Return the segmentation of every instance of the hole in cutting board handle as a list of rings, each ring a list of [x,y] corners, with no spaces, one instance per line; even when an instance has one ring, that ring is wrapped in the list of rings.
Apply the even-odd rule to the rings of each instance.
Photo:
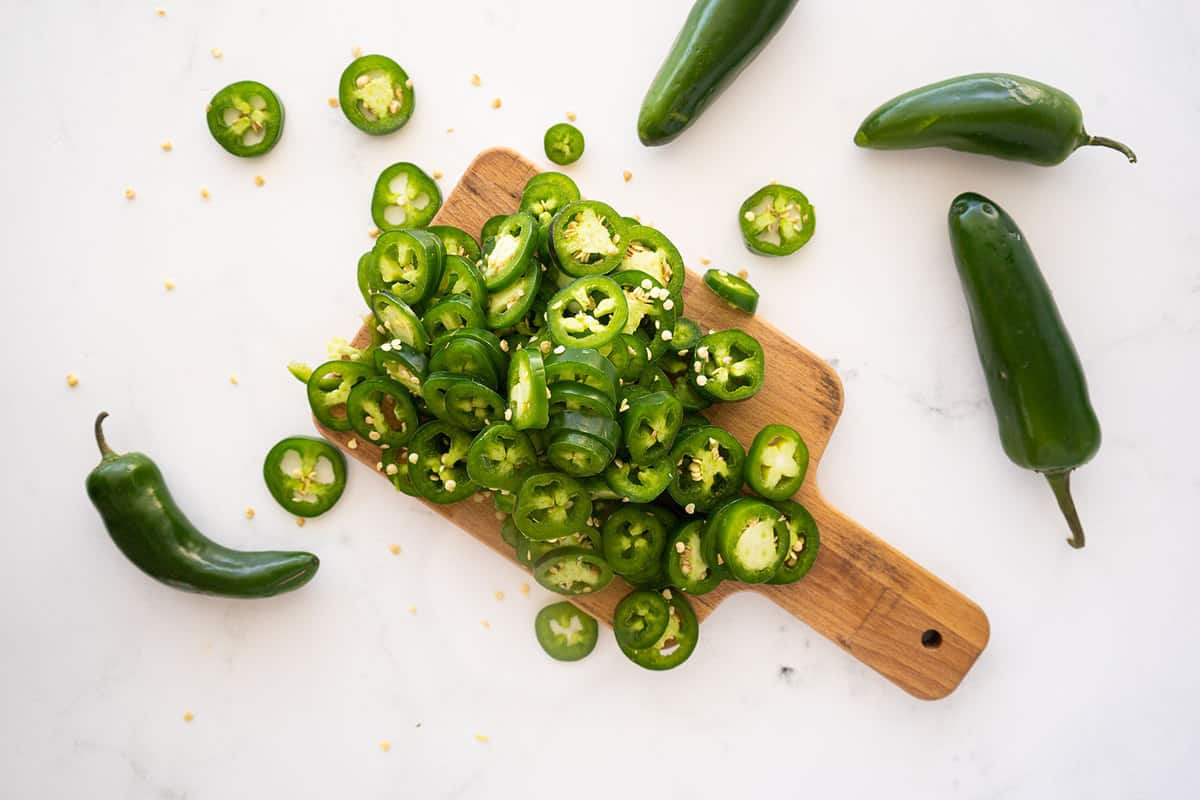
[[[924,647],[928,649],[937,649],[942,643],[942,637],[939,631],[932,629],[928,629],[921,635],[921,642]]]

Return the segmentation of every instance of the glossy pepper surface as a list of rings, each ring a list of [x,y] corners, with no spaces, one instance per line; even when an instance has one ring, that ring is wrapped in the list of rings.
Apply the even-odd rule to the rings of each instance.
[[[1082,146],[1102,146],[1118,150],[1133,164],[1137,157],[1129,147],[1115,140],[1088,134],[1083,125],[1082,112],[1075,100],[1060,89],[1017,75],[981,73],[952,78],[915,89],[890,100],[869,114],[854,136],[857,146],[875,149],[902,149],[940,147],[1048,166],[1058,165]]]
[[[1101,432],[1089,395],[1081,363],[1049,289],[1025,237],[1011,217],[995,203],[978,194],[965,193],[954,199],[949,212],[949,230],[953,253],[969,309],[974,334],[996,416],[1002,445],[1010,460],[1020,466],[1046,475],[1073,534],[1068,541],[1075,548],[1084,546],[1084,534],[1069,489],[1069,472],[1090,460],[1100,448]]]
[[[103,460],[88,476],[86,486],[89,497],[99,512],[114,543],[131,562],[149,576],[172,587],[197,593],[242,598],[266,597],[300,588],[312,578],[320,565],[317,556],[306,552],[240,551],[221,546],[198,531],[176,505],[155,462],[142,453],[117,454],[106,444],[101,425],[107,414],[102,412],[95,421],[95,435]]]

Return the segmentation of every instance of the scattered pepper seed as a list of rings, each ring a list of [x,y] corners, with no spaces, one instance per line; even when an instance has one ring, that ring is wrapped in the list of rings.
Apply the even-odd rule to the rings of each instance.
[[[485,628],[486,629],[490,629],[491,626],[489,621],[485,620],[481,620],[480,622],[481,626]]]
[[[501,108],[502,103],[500,98],[498,97],[493,99],[491,105],[493,109],[497,109]]]
[[[573,122],[577,120],[577,116],[574,112],[566,111],[566,117],[569,121]]]
[[[530,591],[530,585],[527,583],[523,583],[519,586],[519,590],[522,595],[528,595]]]
[[[454,132],[456,130],[452,127],[450,127],[446,129],[446,133],[449,134]]]
[[[432,174],[435,180],[439,180],[443,177],[443,173],[439,170],[434,170]]]
[[[173,143],[169,140],[164,140],[160,145],[161,150],[165,152],[171,152],[173,149]]]
[[[165,17],[167,13],[165,8],[160,7],[155,9],[156,15],[160,17]]]
[[[377,238],[381,233],[380,229],[374,228],[368,232],[368,236],[373,239]]]
[[[352,48],[352,57],[357,58],[361,57],[362,53],[362,47],[356,46]]]
[[[255,515],[255,511],[253,507],[247,507],[244,513],[247,519],[254,519]]]
[[[296,523],[297,527],[304,527],[306,520],[302,517],[296,517]]]
[[[330,108],[339,108],[339,102],[337,98],[333,97],[328,97],[327,102]]]
[[[165,280],[163,286],[166,291],[173,291],[175,288],[175,283],[171,280],[167,279],[169,280]]]
[[[217,47],[213,47],[210,52],[213,58],[217,59],[221,59],[223,56],[223,51]]]
[[[411,89],[412,89],[414,84],[411,78],[405,80],[405,87]]]
[[[136,191],[132,188],[126,188],[124,191],[124,195],[126,199],[131,201],[136,199]]]
[[[357,449],[358,444],[356,439],[352,437],[347,442],[347,447],[352,450]]]
[[[478,742],[485,743],[489,743],[489,737],[483,734],[475,734],[475,738]]]
[[[623,173],[623,177],[625,182],[629,182],[632,178],[632,172],[626,169]]]
[[[737,271],[737,276],[743,279],[748,278],[748,271],[744,269]]]
[[[472,74],[470,81],[472,85],[477,87],[481,85],[481,77],[477,74]]]
[[[74,387],[78,385],[79,381],[78,377],[72,373],[67,373],[66,378],[66,382],[69,387]]]
[[[254,179],[256,186],[261,187],[265,185],[265,178],[261,175],[256,175]]]
[[[703,265],[707,265],[711,264],[711,260],[707,258],[700,258],[700,263]]]
[[[202,199],[206,201],[210,199],[211,195],[207,187],[202,187],[200,191],[200,195]]]
[[[379,745],[380,749],[384,752],[389,752],[391,748],[391,743],[386,740],[382,740]]]
[[[183,715],[183,720],[186,722],[190,722],[194,720],[194,714],[190,711],[186,711]]]
[[[236,376],[236,375],[231,374],[229,377],[229,381],[231,385],[238,385],[238,380]]]
[[[497,601],[503,601],[504,597],[504,591],[496,591],[494,596]]]
[[[395,556],[399,555],[401,552],[401,546],[398,544],[392,544],[389,548],[390,552]]]

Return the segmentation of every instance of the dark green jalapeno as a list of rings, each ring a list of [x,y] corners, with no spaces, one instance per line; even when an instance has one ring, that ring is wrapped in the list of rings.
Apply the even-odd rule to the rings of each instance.
[[[672,498],[689,513],[703,512],[738,494],[743,482],[744,448],[732,435],[719,427],[708,425],[689,429],[677,437],[671,455],[675,473],[668,490]]]
[[[698,642],[699,630],[698,621],[690,605],[682,593],[664,589],[662,594],[669,604],[668,624],[656,641],[648,647],[639,649],[620,645],[623,653],[637,665],[650,670],[667,670],[678,666],[686,661],[694,651]]]
[[[625,296],[628,312],[624,332],[635,336],[643,342],[649,351],[648,360],[658,359],[671,345],[676,318],[677,305],[669,290],[656,279],[641,271],[620,271],[612,275],[611,279],[621,286]]]
[[[759,293],[745,279],[722,270],[710,269],[704,275],[703,279],[706,286],[732,307],[738,310],[751,314],[755,312],[759,298]]]
[[[747,456],[745,471],[746,481],[755,492],[769,500],[786,500],[798,491],[804,479],[809,459],[808,449],[802,437],[788,425],[774,424],[761,429],[753,441]]]
[[[577,279],[551,297],[547,307],[547,321],[552,341],[559,346],[594,348],[604,346],[621,334],[627,321],[628,311],[625,295],[620,285],[604,275],[591,275]]]
[[[371,214],[376,227],[383,231],[424,228],[433,218],[441,207],[442,199],[440,191],[435,181],[416,165],[408,162],[398,162],[384,169],[377,180],[371,202]],[[441,238],[433,233],[443,253]]]
[[[549,391],[547,387],[546,376],[541,352],[535,349],[518,349],[511,359],[507,379],[508,410],[504,416],[519,430],[525,430],[545,427],[549,417]]]
[[[632,503],[650,503],[661,495],[671,482],[674,472],[672,463],[667,455],[657,461],[639,464],[618,457],[613,459],[604,470],[604,478],[607,484],[618,497],[627,498]]]
[[[739,330],[732,329],[705,335],[699,342],[693,353],[693,371],[690,375],[690,380],[700,394],[721,402],[733,402],[747,399],[755,395],[762,387],[765,369],[763,349],[755,338]]]
[[[420,319],[430,340],[434,340],[454,330],[465,328],[482,328],[485,324],[485,318],[481,307],[476,305],[468,295],[455,295],[443,299],[430,306]]]
[[[422,322],[410,305],[401,299],[385,291],[377,291],[372,296],[371,305],[377,325],[392,342],[397,341],[422,354],[428,349],[429,343],[428,335]]]
[[[566,274],[575,277],[612,272],[622,261],[625,243],[625,228],[618,214],[609,205],[596,201],[576,201],[563,208],[551,223],[549,231],[551,246],[558,267]]]
[[[307,383],[307,395],[311,409],[318,422],[334,431],[350,431],[352,426],[346,412],[346,405],[354,385],[376,376],[373,363],[337,360],[323,363],[314,369]]]
[[[518,491],[514,519],[520,531],[527,537],[540,540],[560,538],[583,528],[591,515],[591,499],[580,483],[570,476],[554,472],[544,472],[531,475],[522,483]]]
[[[476,483],[490,490],[515,492],[523,481],[537,465],[537,455],[527,435],[506,422],[494,422],[473,439],[468,451],[467,464],[468,475]]]
[[[212,136],[227,152],[240,157],[254,157],[267,153],[277,144],[284,126],[284,108],[272,90],[260,83],[253,81],[240,81],[222,88],[210,101],[206,114],[207,124]]]
[[[346,463],[343,453],[322,438],[293,436],[285,438],[272,447],[265,458],[263,468],[264,481],[273,498],[288,512],[300,517],[310,518],[318,516],[331,508],[341,496],[346,483]]]
[[[678,400],[670,393],[663,391],[657,391],[626,397],[621,404],[620,422],[624,437],[624,443],[629,453],[630,459],[636,463],[649,463],[661,460],[669,455],[682,421],[683,409]]]
[[[416,432],[409,445],[409,461],[408,474],[416,491],[425,499],[438,504],[447,504],[457,502],[475,493],[478,488],[470,478],[467,471],[466,460],[472,437],[466,430],[440,420],[424,424]]]
[[[535,580],[545,588],[563,595],[576,595],[590,593],[603,589],[612,580],[613,572],[602,556],[587,549],[575,547],[561,547],[553,550],[538,560],[534,566],[533,573]]]
[[[413,307],[417,307],[433,295],[440,283],[444,261],[444,255],[440,238],[423,230],[392,230],[379,235],[373,250],[367,276],[368,284],[373,291],[386,291]]]
[[[768,583],[778,585],[796,582],[808,573],[816,559],[819,549],[819,532],[814,519],[804,506],[793,501],[784,500],[771,503],[782,515],[789,532],[788,548],[784,559]]]
[[[421,397],[421,386],[428,372],[428,361],[424,353],[414,348],[402,340],[397,339],[385,342],[374,351],[373,358],[376,370],[404,387],[414,397]]]
[[[566,600],[543,607],[535,619],[535,635],[544,652],[555,660],[567,662],[580,660],[590,654],[598,641],[598,625],[595,619]]]
[[[686,273],[682,257],[672,242],[661,232],[649,226],[637,224],[627,230],[625,251],[618,271],[636,270],[648,274],[669,291],[673,297],[678,298],[682,290]]]
[[[706,561],[704,541],[706,534],[706,519],[696,519],[677,528],[667,541],[665,568],[669,584],[682,591],[695,595],[703,594],[713,590],[723,579],[725,571],[714,562]]]
[[[381,55],[364,55],[351,62],[342,74],[339,83],[339,104],[345,116],[355,127],[371,135],[380,135],[393,132],[404,126],[411,116],[415,105],[415,94],[412,82],[405,71],[393,60]]]
[[[717,551],[723,556],[725,566],[735,579],[749,583],[764,583],[772,578],[787,556],[791,542],[791,533],[779,510],[763,501],[747,498],[735,500],[718,515],[714,515]]]
[[[473,261],[461,255],[448,254],[444,257],[442,276],[432,297],[445,298],[461,295],[467,296],[473,304],[482,310],[487,304],[488,294],[484,279]]]
[[[614,571],[635,583],[652,576],[659,571],[667,537],[667,529],[664,521],[644,506],[626,505],[616,511],[606,519],[601,529],[603,554]]]
[[[519,212],[502,218],[494,231],[486,235],[481,254],[481,272],[488,290],[493,291],[506,287],[518,280],[532,263],[537,241],[536,223],[532,215],[525,212]]]
[[[624,647],[639,649],[650,647],[659,639],[666,630],[670,616],[670,605],[660,592],[649,590],[636,590],[623,598],[617,605],[614,613],[613,628],[616,639]]]
[[[386,377],[375,377],[362,381],[352,388],[346,402],[346,414],[354,431],[374,444],[397,448],[404,445],[418,428],[418,415],[410,394],[404,386]]]
[[[537,298],[543,270],[536,259],[530,259],[524,274],[514,282],[503,288],[490,292],[485,310],[487,327],[495,331],[514,325],[529,314]]]
[[[468,232],[454,226],[446,225],[430,225],[425,229],[441,238],[446,256],[457,256],[465,258],[472,264],[480,258],[481,253],[479,244],[475,240]]]

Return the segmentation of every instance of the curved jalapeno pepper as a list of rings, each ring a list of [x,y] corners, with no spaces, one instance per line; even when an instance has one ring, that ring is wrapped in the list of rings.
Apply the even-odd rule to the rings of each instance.
[[[551,435],[546,448],[546,459],[551,465],[565,473],[577,477],[587,477],[597,475],[603,471],[613,456],[614,451],[599,439],[593,436],[568,430],[559,430]]]
[[[621,646],[622,652],[636,664],[646,669],[660,671],[674,668],[685,662],[694,651],[698,641],[699,631],[699,624],[694,612],[682,593],[664,589],[663,594],[670,606],[667,626],[657,641],[647,648],[636,649]]]
[[[793,188],[779,184],[770,184],[757,191],[745,200],[739,210],[739,222],[745,244],[752,252],[770,256],[784,256],[795,252],[811,239],[815,230],[815,210],[803,193]]]
[[[241,157],[254,157],[267,153],[277,144],[283,129],[285,113],[282,105],[273,91],[263,84],[253,81],[239,81],[224,87],[212,99],[208,105],[206,119],[211,134],[220,146],[233,155]]]
[[[492,389],[482,384],[472,384],[472,382],[464,382],[451,385],[444,394],[445,415],[449,422],[470,431],[481,430],[495,420],[502,419],[505,408],[505,401]]]
[[[441,193],[435,181],[416,165],[408,162],[398,162],[384,169],[377,180],[371,200],[371,214],[376,227],[382,231],[422,229],[434,218],[442,203]],[[431,234],[437,241],[440,252],[444,252],[441,238],[435,234]]]
[[[425,355],[402,340],[397,339],[382,344],[374,351],[373,358],[376,369],[406,388],[414,397],[421,397],[421,385],[425,379],[428,371],[428,361]]]
[[[660,592],[642,589],[634,591],[619,601],[614,611],[613,628],[616,639],[623,648],[642,649],[652,646],[666,630],[670,616],[670,605]]]
[[[341,496],[346,483],[346,461],[342,452],[321,438],[296,436],[282,439],[268,451],[263,466],[264,481],[273,498],[289,513],[302,517],[316,517],[331,508]]]
[[[716,426],[709,425],[691,429],[677,438],[670,457],[674,467],[674,475],[668,491],[673,499],[689,513],[711,509],[724,500],[736,496],[742,486],[745,455],[742,445],[728,432]]]
[[[379,236],[372,251],[372,257],[368,270],[368,285],[375,291],[385,291],[415,307],[431,297],[439,285],[443,268],[444,256],[440,239],[426,231],[415,229],[387,231]]]
[[[787,499],[798,491],[804,479],[809,459],[808,449],[800,434],[787,425],[775,424],[764,427],[756,436],[748,452],[745,470],[746,481],[754,491],[766,499],[778,501]]]
[[[713,590],[723,579],[723,570],[715,563],[711,563],[706,560],[704,553],[705,548],[703,543],[706,529],[706,520],[697,519],[677,528],[667,542],[665,568],[669,583],[680,590],[696,596]]]
[[[486,235],[481,254],[481,272],[489,292],[501,289],[515,282],[525,273],[532,262],[537,241],[536,222],[530,213],[518,212],[502,219],[494,231]]]
[[[575,595],[591,593],[602,589],[612,581],[613,572],[602,556],[586,549],[577,547],[561,547],[553,550],[538,560],[534,566],[533,573],[535,580],[545,588],[563,595]]]
[[[413,497],[421,496],[413,484],[408,471],[410,464],[408,460],[409,451],[405,448],[390,447],[381,451],[380,463],[382,463],[384,473],[396,490]]]
[[[627,303],[621,286],[604,275],[593,275],[576,279],[553,296],[547,305],[547,321],[552,341],[558,345],[583,348],[596,348],[607,344],[622,333],[628,317]]]
[[[595,350],[588,348],[575,348],[558,345],[544,358],[545,376],[548,384],[553,384],[561,381],[579,383],[600,391],[614,403],[617,399],[617,374],[612,362]]]
[[[605,394],[589,386],[579,383],[560,381],[551,385],[549,391],[549,402],[551,414],[568,411],[614,418],[616,413],[612,402]]]
[[[488,328],[495,330],[506,328],[517,323],[529,313],[537,298],[543,269],[535,259],[530,259],[524,275],[506,287],[490,292],[486,309],[486,323]]]
[[[472,264],[481,257],[480,246],[468,232],[457,227],[448,225],[429,225],[425,229],[441,238],[443,249],[447,256],[453,255],[465,258]]]
[[[534,349],[518,349],[510,361],[507,384],[508,408],[505,417],[519,430],[537,429],[544,428],[548,422],[548,393],[545,370],[541,353]]]
[[[371,305],[378,326],[383,328],[383,333],[394,341],[398,341],[423,354],[428,349],[429,341],[427,333],[420,319],[408,303],[383,290],[372,294]]]
[[[793,583],[804,577],[811,568],[816,559],[819,548],[819,532],[816,524],[810,513],[801,504],[788,500],[783,500],[772,504],[782,515],[789,532],[788,548],[784,559],[768,583],[778,585]]]
[[[506,375],[508,368],[508,357],[502,346],[500,339],[492,331],[479,327],[468,327],[454,330],[436,340],[431,347],[431,352],[435,354],[441,349],[457,338],[466,338],[473,339],[483,345],[498,375]]]
[[[668,533],[663,520],[643,506],[626,505],[616,511],[606,519],[601,529],[603,554],[615,572],[635,582],[644,580],[659,571]]]
[[[475,482],[489,490],[515,492],[525,478],[537,465],[537,455],[527,435],[506,422],[494,422],[475,437],[468,450],[467,465],[468,476]]]
[[[628,316],[624,332],[640,338],[650,351],[649,360],[657,359],[670,348],[676,319],[676,303],[669,291],[657,280],[643,272],[634,270],[618,272],[610,277],[622,287],[628,307]]]
[[[574,126],[568,123],[559,123],[549,127],[544,136],[544,150],[548,159],[559,165],[568,165],[577,161],[582,155],[585,148],[585,141],[582,132]]]
[[[380,135],[393,132],[404,126],[411,116],[415,106],[415,95],[411,81],[405,71],[392,59],[381,55],[364,55],[352,61],[342,73],[339,83],[339,104],[345,116],[355,127],[371,135]]]
[[[760,343],[753,337],[737,329],[731,329],[706,335],[700,341],[693,354],[693,370],[690,374],[691,382],[701,394],[717,401],[732,402],[748,399],[753,396],[762,388],[764,377],[764,354]]]
[[[307,383],[307,395],[311,409],[318,422],[335,431],[351,431],[351,423],[347,416],[346,406],[350,393],[355,385],[376,375],[373,365],[361,362],[336,360],[323,363],[314,369]]]
[[[486,306],[488,297],[487,289],[482,276],[472,260],[460,255],[447,254],[444,259],[441,279],[433,296],[440,297],[466,296],[481,310]]]
[[[581,530],[560,538],[551,540],[536,540],[526,537],[517,530],[516,535],[515,553],[518,563],[531,569],[544,556],[558,549],[566,547],[582,548],[596,553],[600,553],[600,535],[598,531],[590,527],[586,527]]]
[[[549,229],[550,243],[558,267],[565,273],[574,277],[608,273],[619,267],[624,253],[625,231],[619,215],[608,205],[595,201],[576,201],[568,205],[554,217]]]
[[[444,299],[429,307],[421,319],[430,340],[432,340],[452,331],[463,328],[482,328],[486,321],[481,307],[476,305],[468,295],[455,295]]]
[[[681,357],[695,348],[704,334],[698,323],[690,318],[679,316],[676,321],[670,348],[675,350]]]
[[[624,442],[631,459],[636,463],[647,463],[659,461],[669,455],[682,421],[683,413],[682,405],[673,395],[663,391],[655,391],[628,397],[621,404],[620,426],[624,434]]]
[[[625,381],[635,381],[648,364],[646,348],[642,341],[632,334],[620,333],[612,342],[598,349],[607,358],[612,362],[617,371],[619,379]]]
[[[363,299],[369,308],[371,304],[371,295],[375,290],[371,285],[372,251],[368,250],[360,256],[357,263],[356,272],[357,284]]]
[[[414,487],[423,498],[438,504],[447,504],[460,501],[475,493],[478,488],[470,479],[466,466],[467,453],[472,440],[469,432],[443,421],[433,421],[422,425],[416,432],[409,446],[409,461],[408,474]]]
[[[449,372],[470,377],[492,389],[498,388],[499,376],[496,365],[488,350],[488,346],[476,339],[468,336],[454,336],[441,340],[433,350],[429,363],[430,372]]]
[[[406,388],[389,378],[378,377],[364,380],[352,388],[346,403],[346,413],[354,432],[376,444],[385,444],[392,449],[404,445],[415,431],[419,424],[417,411]]]
[[[685,269],[682,257],[676,247],[664,234],[652,227],[638,224],[628,230],[626,236],[626,248],[618,271],[638,271],[648,274],[669,291],[677,299],[682,291],[685,277]]]
[[[555,660],[567,662],[580,660],[592,652],[598,640],[598,625],[595,619],[566,600],[546,606],[540,610],[535,619],[535,635],[544,652]]]
[[[604,479],[615,494],[635,503],[650,503],[660,496],[670,483],[673,476],[672,464],[668,456],[654,462],[638,464],[616,457],[604,470]]]
[[[514,519],[520,531],[529,538],[540,540],[559,538],[583,528],[591,515],[592,506],[590,497],[578,481],[567,475],[555,472],[543,472],[529,476],[521,485],[518,491]]]
[[[748,281],[736,275],[731,274],[724,270],[708,269],[703,278],[704,282],[711,290],[732,307],[738,310],[753,314],[756,310],[759,298],[759,293]]]
[[[763,583],[771,579],[788,554],[791,541],[791,533],[780,511],[764,501],[740,497],[721,512],[714,526],[717,550],[723,557],[725,566],[735,579],[749,583]]]

